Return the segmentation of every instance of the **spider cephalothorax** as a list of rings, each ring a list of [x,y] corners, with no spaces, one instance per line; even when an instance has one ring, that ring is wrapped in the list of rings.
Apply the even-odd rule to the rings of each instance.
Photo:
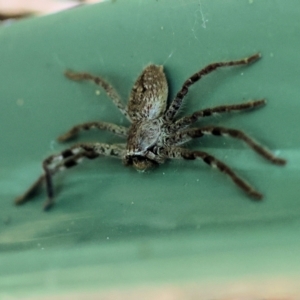
[[[168,85],[162,66],[150,65],[146,67],[136,81],[131,92],[127,108],[123,103],[114,88],[102,78],[86,73],[75,73],[68,70],[65,74],[68,78],[74,80],[90,80],[101,86],[119,109],[131,123],[129,128],[105,122],[89,122],[75,126],[58,138],[61,143],[75,136],[82,130],[88,130],[94,128],[106,130],[128,139],[126,144],[84,143],[77,144],[58,154],[52,155],[43,161],[44,172],[30,188],[23,195],[16,199],[16,204],[21,204],[27,201],[36,189],[45,181],[48,198],[43,208],[48,209],[54,204],[54,193],[52,181],[53,175],[61,170],[75,166],[83,158],[92,159],[102,156],[109,156],[121,159],[125,165],[132,166],[138,170],[143,171],[164,162],[168,159],[182,159],[193,160],[199,158],[209,165],[216,168],[230,177],[235,184],[255,199],[261,199],[262,195],[240,177],[228,166],[213,156],[205,152],[181,147],[181,145],[191,140],[205,135],[226,136],[242,140],[251,148],[266,159],[277,165],[284,165],[287,161],[276,157],[270,152],[240,130],[216,126],[194,127],[189,127],[204,117],[208,117],[217,113],[225,113],[233,111],[240,111],[260,107],[266,103],[264,99],[229,105],[224,105],[197,111],[190,115],[180,118],[176,118],[177,113],[181,106],[183,99],[188,92],[190,86],[209,73],[221,67],[242,65],[246,65],[260,58],[260,54],[255,54],[244,59],[233,61],[213,63],[200,70],[185,81],[182,87],[167,109]]]

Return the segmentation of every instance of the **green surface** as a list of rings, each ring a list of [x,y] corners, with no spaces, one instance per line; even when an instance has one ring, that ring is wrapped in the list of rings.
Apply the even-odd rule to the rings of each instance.
[[[227,278],[290,276],[299,277],[300,264],[299,257],[300,246],[299,157],[300,140],[298,127],[300,106],[299,95],[299,19],[300,7],[298,1],[170,1],[115,1],[81,8],[59,14],[22,21],[0,29],[0,86],[1,90],[0,199],[0,294],[39,293],[102,288],[111,286],[145,284],[153,282],[220,280]],[[148,173],[141,174],[132,169],[123,167],[119,161],[105,158],[90,162],[56,177],[57,204],[50,213],[43,213],[41,209],[46,194],[41,194],[23,207],[13,207],[12,200],[26,189],[41,172],[40,162],[43,158],[66,147],[56,143],[55,138],[75,124],[93,120],[104,120],[126,125],[126,121],[101,90],[92,84],[71,82],[63,77],[64,69],[82,70],[101,75],[114,85],[125,101],[134,82],[144,67],[151,62],[164,65],[170,88],[170,100],[178,90],[185,79],[206,64],[216,61],[239,59],[260,51],[264,59],[251,66],[217,71],[194,86],[186,99],[185,112],[227,103],[237,103],[244,100],[266,98],[269,105],[254,112],[208,119],[205,124],[218,124],[242,129],[289,161],[285,168],[271,165],[239,142],[227,139],[206,137],[190,146],[209,151],[230,165],[266,196],[262,203],[252,202],[223,175],[210,169],[199,161],[170,162]],[[104,132],[94,132],[82,135],[81,140],[94,140],[112,143],[122,140]]]

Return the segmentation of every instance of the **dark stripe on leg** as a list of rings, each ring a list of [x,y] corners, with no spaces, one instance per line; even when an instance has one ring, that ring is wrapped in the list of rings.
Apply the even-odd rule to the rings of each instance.
[[[16,201],[14,201],[16,205],[21,205],[25,203],[30,200],[31,197],[35,195],[41,186],[44,181],[45,177],[45,175],[43,174],[36,180],[24,194],[19,197],[14,200]]]
[[[258,200],[262,199],[263,195],[257,191],[250,185],[245,181],[237,175],[235,173],[232,169],[222,162],[218,160],[214,157],[204,152],[196,151],[192,151],[180,150],[179,154],[184,158],[187,159],[191,159],[200,158],[207,164],[213,167],[217,167],[219,171],[228,175],[236,185],[246,192],[249,196]]]
[[[205,67],[198,72],[192,75],[190,78],[185,81],[180,91],[179,91],[166,112],[164,116],[167,122],[168,121],[172,120],[181,106],[183,98],[188,92],[189,87],[195,83],[199,80],[204,76],[221,67],[235,66],[240,65],[245,65],[250,63],[260,58],[260,54],[258,53],[251,56],[241,60],[224,62],[219,62],[210,64]]]
[[[206,134],[210,133],[217,136],[222,136],[227,135],[234,138],[242,140],[251,148],[266,159],[275,164],[280,165],[284,165],[286,162],[286,160],[274,156],[271,152],[260,145],[253,139],[248,136],[243,132],[239,130],[226,128],[222,127],[207,127],[200,129],[205,134],[206,132]]]
[[[64,150],[61,154],[63,158],[67,158],[74,155],[74,154],[71,149],[68,149]]]
[[[72,158],[73,159],[68,159],[68,160],[64,162],[64,166],[67,168],[70,168],[77,165],[77,161]]]
[[[192,115],[186,116],[178,120],[173,124],[171,125],[171,129],[174,130],[182,129],[194,123],[199,119],[202,117],[206,117],[221,113],[240,112],[244,110],[247,110],[255,108],[261,107],[266,104],[266,100],[262,99],[260,100],[251,101],[239,104],[227,105],[218,106],[213,108],[209,108],[202,110],[194,112]]]
[[[83,130],[87,131],[93,129],[106,130],[111,132],[119,136],[125,137],[127,136],[128,128],[110,123],[104,122],[88,122],[86,123],[78,124],[65,133],[59,136],[57,139],[59,142],[63,142],[71,139],[74,138]]]

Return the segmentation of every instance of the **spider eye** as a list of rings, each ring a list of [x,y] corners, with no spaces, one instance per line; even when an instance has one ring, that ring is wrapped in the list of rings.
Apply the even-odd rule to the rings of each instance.
[[[151,168],[157,165],[158,164],[154,161],[150,160],[147,158],[140,156],[136,156],[132,157],[132,163],[135,168],[139,171],[143,172],[147,169]]]
[[[126,156],[123,161],[123,162],[125,166],[129,166],[133,165],[133,160],[131,156]]]

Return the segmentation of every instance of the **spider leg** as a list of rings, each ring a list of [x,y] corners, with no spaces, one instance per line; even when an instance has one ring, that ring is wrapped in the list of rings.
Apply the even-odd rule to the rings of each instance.
[[[14,201],[16,205],[21,205],[25,203],[33,196],[34,196],[43,183],[45,179],[45,175],[43,173],[28,189],[25,193],[15,199],[15,201]]]
[[[197,82],[199,80],[204,76],[208,74],[221,67],[227,67],[241,65],[246,65],[259,59],[262,56],[258,53],[249,57],[239,60],[236,61],[220,62],[210,64],[205,67],[198,72],[194,74],[189,78],[185,81],[181,89],[176,95],[175,99],[172,102],[165,114],[164,117],[166,121],[170,121],[173,120],[176,114],[180,108],[182,104],[182,102],[184,98],[188,92],[190,86]]]
[[[75,72],[69,70],[65,71],[65,76],[70,79],[76,81],[89,80],[102,87],[106,93],[117,107],[130,122],[131,120],[127,112],[127,110],[121,99],[119,95],[113,87],[112,85],[111,85],[102,78],[98,76],[95,76],[91,74],[84,72]]]
[[[174,134],[167,143],[174,144],[181,144],[186,142],[194,138],[202,137],[204,135],[209,135],[211,134],[217,136],[229,136],[243,141],[252,149],[266,159],[275,164],[280,165],[284,165],[286,162],[286,160],[275,156],[268,150],[259,144],[253,139],[251,138],[243,132],[239,130],[228,128],[223,127],[209,126],[210,127],[197,128],[193,128]]]
[[[224,163],[213,156],[205,152],[199,151],[194,151],[182,148],[176,147],[171,147],[163,150],[165,156],[172,159],[183,159],[192,160],[200,158],[207,164],[214,168],[216,168],[223,173],[229,176],[234,183],[251,197],[257,200],[261,200],[264,196],[260,193],[253,187],[243,179],[236,174],[231,168]]]
[[[88,122],[86,123],[80,124],[73,127],[68,131],[57,138],[58,142],[63,142],[73,138],[73,137],[77,136],[80,131],[83,130],[88,130],[96,128],[102,130],[107,130],[119,136],[123,137],[127,137],[128,129],[128,128],[110,123],[104,122]]]
[[[56,165],[50,169],[48,168],[48,164],[53,164],[58,161],[61,156],[67,156],[67,153],[72,150],[70,149],[61,152],[66,154],[62,154],[55,156],[56,155],[51,156],[44,160],[43,164],[44,170],[45,168],[45,173],[40,176],[29,188],[24,194],[14,200],[16,205],[21,205],[29,201],[35,194],[39,188],[40,188],[44,181],[46,181],[46,187],[48,198],[44,205],[44,210],[48,210],[53,206],[54,202],[53,198],[54,194],[52,180],[52,176],[58,172],[66,168],[69,168],[76,165],[79,160],[84,156],[84,153],[79,153],[70,157],[62,162]],[[91,159],[93,157],[89,157],[87,153],[86,156]]]
[[[241,103],[240,104],[226,105],[219,106],[212,108],[208,108],[203,110],[197,111],[192,114],[188,116],[182,117],[182,118],[178,120],[170,126],[171,130],[175,131],[186,128],[187,127],[196,122],[199,118],[206,117],[221,113],[236,112],[261,107],[266,104],[266,100],[264,99],[260,99],[262,100],[257,100]]]
[[[66,169],[76,166],[83,158],[92,159],[96,158],[100,156],[111,156],[119,158],[123,157],[125,149],[124,146],[95,143],[82,143],[65,150],[59,154],[50,156],[43,161],[43,168],[45,173],[39,177],[33,185],[22,195],[15,200],[15,204],[20,205],[30,200],[30,197],[34,194],[45,180],[46,185],[46,189],[48,198],[44,205],[44,210],[49,210],[54,204],[54,192],[52,178],[55,174]]]

